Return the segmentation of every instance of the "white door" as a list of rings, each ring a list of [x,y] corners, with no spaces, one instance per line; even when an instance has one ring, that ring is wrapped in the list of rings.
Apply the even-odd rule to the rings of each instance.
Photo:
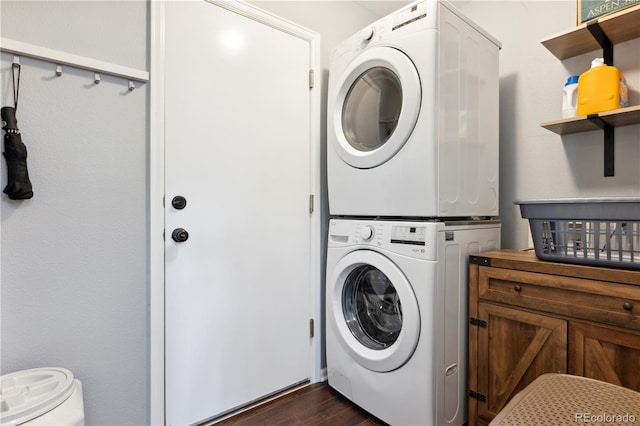
[[[311,215],[308,208],[311,183],[310,144],[311,96],[309,86],[310,42],[218,5],[202,1],[166,2],[165,25],[165,266],[166,424],[192,424],[222,414],[310,378],[311,364],[309,323],[311,316]],[[176,196],[183,197],[182,204],[171,205]]]

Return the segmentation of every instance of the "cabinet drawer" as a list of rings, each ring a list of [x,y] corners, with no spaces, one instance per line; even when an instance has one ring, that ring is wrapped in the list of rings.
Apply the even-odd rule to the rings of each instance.
[[[640,286],[591,280],[507,269],[486,267],[480,267],[478,280],[479,300],[498,302],[569,317],[584,319],[640,330]]]

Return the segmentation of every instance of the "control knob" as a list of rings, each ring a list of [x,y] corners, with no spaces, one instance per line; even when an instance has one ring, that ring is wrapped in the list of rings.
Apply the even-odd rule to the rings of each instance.
[[[374,229],[372,226],[368,225],[360,229],[360,233],[359,231],[360,236],[364,241],[368,241],[372,239],[374,235]]]
[[[375,30],[374,27],[371,27],[363,31],[363,42],[366,43],[370,42],[375,34]]]

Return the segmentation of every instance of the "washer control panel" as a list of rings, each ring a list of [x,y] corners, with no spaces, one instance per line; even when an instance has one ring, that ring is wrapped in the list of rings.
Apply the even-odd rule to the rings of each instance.
[[[382,221],[372,220],[331,220],[329,230],[329,247],[350,246],[360,246],[373,247],[408,256],[424,259],[433,259],[436,251],[436,236],[438,229],[443,224],[427,222]]]

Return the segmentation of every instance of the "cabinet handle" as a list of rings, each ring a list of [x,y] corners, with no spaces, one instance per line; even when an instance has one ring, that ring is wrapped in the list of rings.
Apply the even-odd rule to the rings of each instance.
[[[623,304],[623,308],[628,311],[631,311],[633,308],[632,304],[628,302],[626,302]]]
[[[514,289],[516,292],[520,292],[521,291],[521,287],[520,285],[516,285],[515,284]]]

